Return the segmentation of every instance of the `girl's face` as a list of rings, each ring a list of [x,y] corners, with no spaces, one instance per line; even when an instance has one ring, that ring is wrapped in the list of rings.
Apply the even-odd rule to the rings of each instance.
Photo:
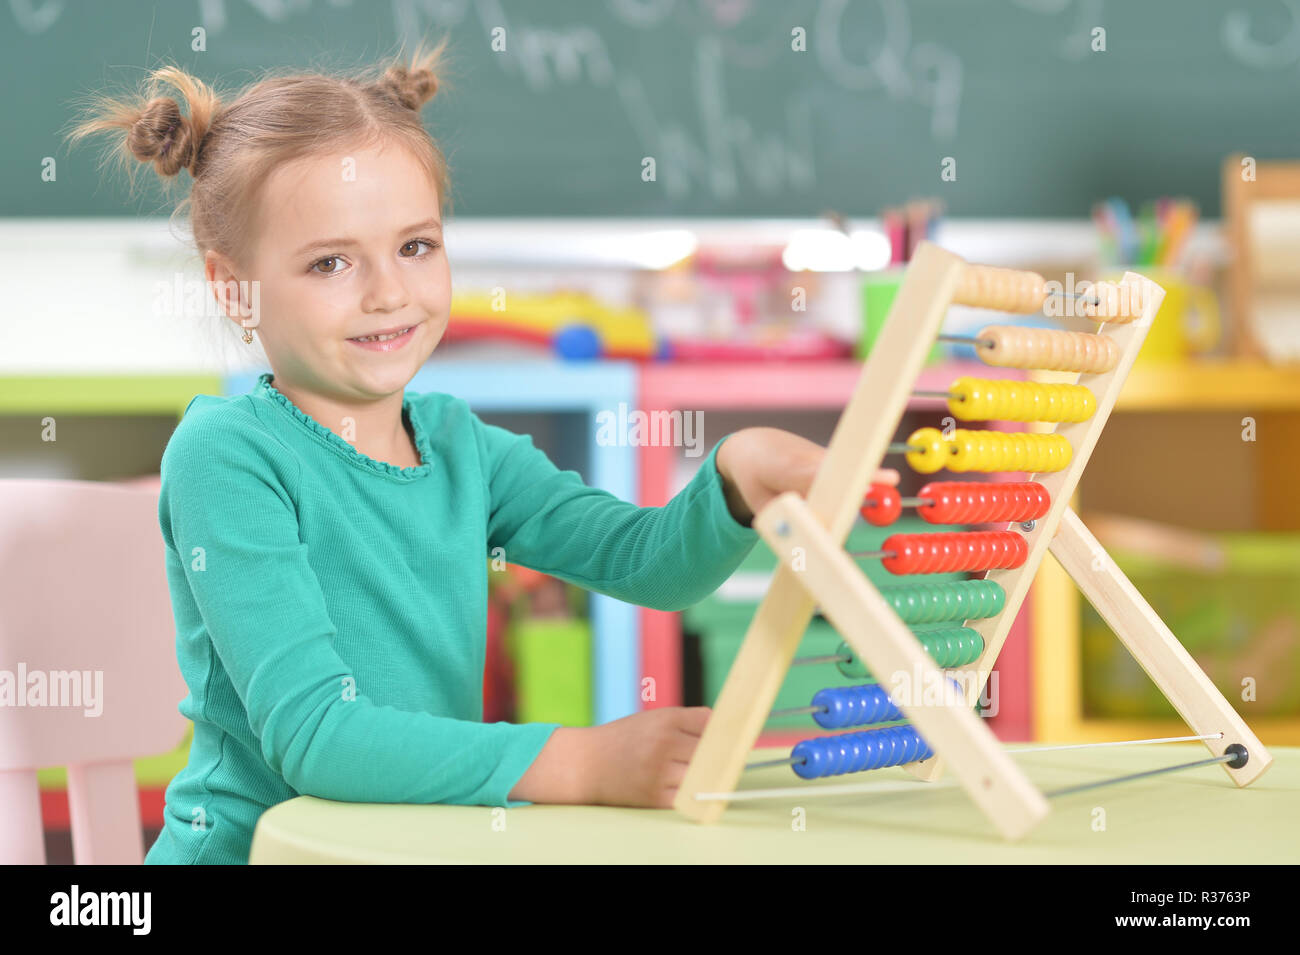
[[[451,293],[450,268],[443,246],[439,196],[420,165],[405,149],[389,144],[290,163],[269,175],[260,194],[257,240],[248,259],[250,278],[260,280],[260,317],[256,328],[279,381],[340,400],[373,400],[402,391],[434,350],[448,325]],[[409,329],[399,339],[365,346],[353,339]]]

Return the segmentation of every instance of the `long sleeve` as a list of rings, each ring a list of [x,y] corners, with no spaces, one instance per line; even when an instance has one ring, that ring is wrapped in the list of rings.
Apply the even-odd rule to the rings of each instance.
[[[159,519],[169,554],[169,576],[182,573],[221,666],[239,697],[266,763],[297,792],[341,801],[469,804],[507,806],[529,805],[524,801],[507,801],[509,791],[535,759],[558,724],[485,724],[375,704],[332,646],[336,633],[319,579],[308,560],[308,545],[301,540],[296,502],[302,468],[295,457],[249,413],[222,409],[220,414],[194,413],[178,428],[163,458]]]
[[[489,548],[502,547],[506,560],[564,579],[590,590],[653,609],[677,612],[703,599],[727,579],[760,538],[758,532],[737,522],[727,507],[715,459],[725,437],[709,453],[690,482],[663,507],[638,507],[604,490],[587,486],[574,470],[560,471],[526,434],[520,436],[474,418],[490,486]]]

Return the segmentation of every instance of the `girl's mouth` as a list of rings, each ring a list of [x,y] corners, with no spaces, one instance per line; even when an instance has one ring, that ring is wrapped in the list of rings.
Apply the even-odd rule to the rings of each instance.
[[[346,339],[351,343],[365,349],[374,351],[389,352],[402,348],[413,336],[414,329],[419,326],[418,324],[376,335]]]

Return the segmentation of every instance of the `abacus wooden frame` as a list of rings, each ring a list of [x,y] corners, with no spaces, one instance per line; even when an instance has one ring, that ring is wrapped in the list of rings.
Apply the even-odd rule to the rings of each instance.
[[[697,822],[715,822],[727,808],[726,800],[696,798],[697,793],[732,793],[817,605],[896,701],[936,755],[905,767],[922,780],[934,781],[950,761],[961,785],[1007,840],[1020,839],[1048,814],[1047,799],[1023,774],[973,709],[1041,562],[1049,549],[1198,736],[1222,732],[1223,739],[1205,743],[1215,756],[1237,742],[1248,749],[1250,760],[1238,770],[1222,764],[1238,787],[1247,785],[1269,768],[1271,756],[1067,505],[1162,301],[1165,291],[1146,277],[1128,271],[1120,284],[1141,295],[1142,314],[1136,321],[1107,323],[1096,332],[1113,338],[1121,353],[1110,372],[1074,376],[1097,397],[1096,412],[1086,421],[1056,425],[1074,451],[1064,470],[1030,477],[1046,486],[1052,501],[1049,513],[1024,532],[1029,553],[1022,567],[984,572],[1007,592],[1004,610],[994,617],[964,622],[983,636],[986,650],[967,671],[966,696],[932,692],[946,685],[945,676],[843,548],[872,477],[878,469],[935,336],[969,266],[961,258],[929,242],[921,242],[805,500],[792,492],[778,496],[752,522],[781,562],[753,618],[674,801],[674,809]]]

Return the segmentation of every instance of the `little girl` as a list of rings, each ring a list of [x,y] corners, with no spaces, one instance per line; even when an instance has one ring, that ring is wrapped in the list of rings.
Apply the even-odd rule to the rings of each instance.
[[[271,806],[304,793],[339,801],[525,806],[532,802],[669,807],[709,715],[708,707],[657,708],[592,728],[482,723],[488,554],[501,547],[504,559],[638,605],[675,612],[707,596],[731,574],[759,538],[749,520],[769,499],[788,490],[805,494],[825,449],[787,431],[755,427],[730,434],[712,450],[688,485],[664,507],[639,508],[556,468],[528,437],[483,423],[463,400],[444,393],[408,394],[405,387],[437,346],[448,324],[451,282],[441,223],[449,182],[445,158],[420,121],[420,108],[435,95],[442,44],[403,63],[353,76],[304,74],[263,79],[229,103],[176,67],[159,68],[136,100],[103,100],[71,136],[118,132],[117,158],[151,162],[162,176],[190,173],[189,213],[194,239],[218,302],[249,344],[257,333],[272,368],[247,395],[193,398],[162,456],[159,513],[181,670],[190,691],[179,709],[195,726],[188,764],[167,787],[163,829],[146,863],[247,863],[256,821]],[[186,106],[158,92],[163,81],[182,93]]]

